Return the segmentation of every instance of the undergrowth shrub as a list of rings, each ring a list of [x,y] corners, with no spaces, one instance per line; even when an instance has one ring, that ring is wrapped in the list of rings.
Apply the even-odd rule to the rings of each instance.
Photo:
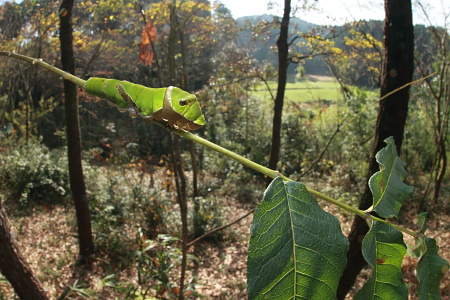
[[[350,168],[355,170],[355,175],[359,177],[364,177],[367,168],[366,163],[367,159],[361,159],[361,153],[365,153],[369,154],[373,135],[373,125],[376,119],[376,113],[378,94],[359,88],[351,88],[352,96],[340,101],[314,111],[311,119],[306,120],[305,130],[308,136],[308,148],[304,150],[305,160],[302,162],[304,171],[326,147],[326,151],[322,157],[323,161],[322,164],[315,167],[314,171],[327,173],[331,165],[348,164]],[[333,134],[338,131],[334,138]],[[331,143],[328,143],[332,137]]]
[[[254,203],[258,202],[262,195],[265,187],[264,178],[258,174],[248,170],[248,168],[242,165],[238,164],[232,164],[233,166],[229,173],[224,180],[220,190],[220,193],[236,198],[239,201],[243,203]],[[247,184],[242,184],[244,182]]]
[[[288,175],[301,172],[304,160],[307,160],[308,154],[314,151],[315,149],[310,147],[315,145],[312,143],[304,143],[308,139],[314,129],[312,125],[312,121],[315,115],[315,113],[311,110],[300,110],[294,101],[287,103],[288,110],[293,112],[286,113],[283,119],[282,126],[282,133],[281,137],[283,146],[281,147],[280,152],[281,161],[279,167],[280,172]]]
[[[201,95],[206,99],[210,99],[204,108],[204,114],[208,121],[208,125],[202,133],[205,138],[245,157],[259,164],[266,165],[268,161],[268,156],[270,149],[270,144],[266,141],[270,140],[271,134],[271,117],[268,113],[267,106],[270,102],[263,101],[237,85],[232,85],[225,88],[220,85],[215,85],[204,91],[205,95]],[[208,152],[208,155],[204,157],[203,165],[203,169],[222,178],[228,177],[233,175],[234,169],[239,172],[230,160],[214,152]]]
[[[433,131],[436,116],[434,111],[435,107],[432,101],[433,97],[423,88],[413,86],[412,98],[408,106],[408,116],[405,129],[404,148],[405,157],[410,158],[409,168],[414,169],[416,173],[420,174],[420,171],[430,172],[433,168],[436,151],[435,133]]]
[[[194,209],[189,211],[191,212],[188,217],[188,223],[192,225],[193,228],[189,230],[193,234],[193,238],[197,238],[210,231],[223,225],[223,215],[222,206],[217,204],[218,200],[211,197],[204,198],[202,197],[197,197],[194,201]],[[219,231],[215,233],[207,236],[207,240],[215,242],[219,242],[223,240],[224,235],[222,231]]]
[[[169,210],[169,202],[164,192],[152,186],[152,177],[147,173],[137,168],[135,164],[128,165],[102,167],[91,165],[85,167],[86,184],[91,207],[93,221],[98,247],[114,251],[118,255],[129,255],[128,243],[135,243],[134,236],[126,236],[127,227],[141,228],[147,237],[154,238],[160,233],[166,232],[166,215]]]
[[[117,288],[126,293],[125,299],[153,299],[152,297],[167,299],[175,299],[178,292],[178,274],[174,271],[181,266],[182,254],[181,250],[177,245],[178,239],[169,235],[159,235],[154,239],[149,239],[139,228],[138,233],[138,248],[134,253],[137,272],[137,283],[131,284]],[[198,296],[194,287],[194,281],[189,281],[184,290],[185,296]],[[199,260],[195,256],[188,254],[187,258],[189,263]]]
[[[50,151],[47,147],[39,144],[33,144],[33,145],[14,148],[4,153],[0,158],[0,176],[3,182],[4,192],[7,197],[18,201],[19,206],[23,208],[27,208],[39,203],[42,204],[51,204],[64,203],[68,198],[70,191],[68,170],[67,167],[67,157],[65,149],[54,150]]]

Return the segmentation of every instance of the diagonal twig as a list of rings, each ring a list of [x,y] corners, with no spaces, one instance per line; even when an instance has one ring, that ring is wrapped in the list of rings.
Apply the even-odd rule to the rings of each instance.
[[[230,223],[220,227],[214,229],[204,234],[188,243],[187,242],[187,247],[189,247],[191,246],[202,239],[216,232],[224,229],[228,227],[237,223],[251,214],[254,213],[255,209],[252,210],[248,212],[244,215]]]

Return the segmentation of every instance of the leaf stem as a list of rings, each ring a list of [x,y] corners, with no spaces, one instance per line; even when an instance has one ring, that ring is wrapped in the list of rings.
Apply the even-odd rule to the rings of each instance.
[[[190,132],[183,130],[172,129],[168,127],[166,123],[161,121],[154,121],[154,123],[173,133],[183,137],[220,153],[233,159],[271,178],[281,177],[284,181],[293,181],[293,180],[283,175],[279,172],[268,168],[254,162],[244,157],[194,134]],[[374,221],[382,222],[400,231],[408,234],[414,237],[418,237],[419,234],[400,226],[372,215],[365,211],[350,206],[315,190],[307,187],[308,192],[317,198],[319,198],[342,208],[347,211],[351,212],[366,220],[372,219]]]
[[[195,142],[229,157],[261,173],[268,177],[273,178],[280,177],[286,181],[293,181],[293,180],[283,175],[278,171],[273,170],[263,166],[248,159],[227,149],[220,146],[200,137],[190,132],[184,130],[170,129],[165,122],[154,122],[158,125],[173,133]],[[328,202],[332,203],[365,219],[370,215],[364,211],[352,207],[348,205],[319,192],[309,188],[307,189],[310,193],[316,197],[324,200]]]
[[[165,122],[161,121],[152,121],[156,124],[173,133],[190,140],[229,157],[241,163],[246,166],[255,170],[271,178],[281,177],[284,181],[294,181],[279,172],[265,167],[246,158],[218,145],[211,142],[187,131],[169,128]],[[307,187],[308,192],[317,197],[353,213],[366,220],[370,219],[384,223],[403,232],[415,237],[419,237],[419,234],[385,220],[376,217],[362,210],[357,209],[336,200],[326,195]],[[56,74],[67,80],[68,80],[81,87],[85,88],[86,81],[79,78],[71,74],[53,66],[47,63],[42,60],[10,52],[0,51],[0,56],[6,56],[25,61],[43,68]]]
[[[410,235],[416,238],[420,238],[420,233],[414,232],[407,229],[401,226],[397,225],[385,220],[369,214],[372,220],[376,221],[381,222],[394,228],[400,231]]]
[[[212,150],[216,151],[229,157],[241,163],[246,166],[251,168],[271,178],[281,177],[284,181],[292,181],[277,171],[270,169],[252,161],[229,150],[209,141],[189,132],[184,130],[170,129],[165,122],[155,121],[156,124],[172,132],[173,133],[183,137],[197,143],[202,145]]]
[[[60,76],[64,79],[68,80],[79,86],[84,88],[86,83],[86,81],[75,76],[71,74],[53,66],[45,62],[41,59],[32,58],[30,57],[18,54],[12,52],[0,51],[0,56],[12,57],[13,58],[28,62],[34,65],[37,65],[42,68],[52,72]]]
[[[332,198],[326,195],[315,190],[311,189],[307,187],[308,192],[314,196],[321,199],[331,203],[335,205],[353,213],[359,216],[364,219],[368,219],[371,215],[362,210],[351,207],[351,206]]]

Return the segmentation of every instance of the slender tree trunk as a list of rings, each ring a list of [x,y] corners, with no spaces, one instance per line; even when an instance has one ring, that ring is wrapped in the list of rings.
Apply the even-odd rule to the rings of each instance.
[[[175,177],[177,192],[177,199],[179,204],[182,227],[182,258],[180,275],[179,292],[178,299],[184,299],[184,284],[186,275],[187,261],[187,243],[188,235],[187,212],[187,202],[186,183],[186,179],[182,165],[178,136],[170,134],[169,137],[169,145],[172,156],[172,160]],[[176,11],[176,1],[173,1],[170,7],[170,23],[169,44],[168,49],[170,85],[176,85],[175,51],[176,39],[179,27],[178,25]]]
[[[169,37],[168,52],[169,80],[169,84],[173,86],[176,82],[176,72],[175,49],[176,43],[177,27],[176,4],[176,0],[174,0],[169,7],[170,7],[170,28]]]
[[[179,292],[178,299],[184,299],[184,285],[186,276],[187,260],[187,256],[188,226],[188,222],[187,217],[188,211],[187,202],[186,183],[186,179],[183,168],[181,158],[179,143],[179,137],[176,135],[169,135],[169,146],[171,153],[172,162],[174,171],[177,193],[177,200],[180,208],[180,212],[182,227],[182,258],[180,275]]]
[[[437,173],[435,179],[435,184],[433,196],[432,200],[435,204],[438,199],[442,183],[444,179],[447,168],[447,160],[446,137],[447,137],[446,133],[448,130],[448,115],[445,115],[445,112],[448,112],[448,99],[446,105],[441,102],[448,97],[448,89],[443,90],[441,87],[440,96],[435,99],[436,105],[436,114],[435,112],[436,120],[436,143],[437,149],[436,153],[437,161],[436,165],[437,167]],[[440,105],[444,104],[444,110]],[[441,74],[442,77],[445,74]],[[443,85],[442,81],[440,84]]]
[[[180,50],[182,65],[182,82],[180,87],[185,90],[189,90],[188,76],[186,58],[185,48],[184,33],[179,31]],[[194,142],[189,140],[189,150],[191,158],[192,169],[193,175],[193,194],[194,202],[196,197],[198,197],[198,171],[199,173],[197,162]],[[177,24],[177,29],[179,28],[179,24]]]
[[[66,130],[68,147],[68,154],[70,183],[75,205],[78,229],[79,241],[79,249],[80,259],[79,263],[83,263],[88,256],[94,252],[94,246],[92,234],[90,210],[87,198],[84,178],[82,166],[82,158],[81,151],[82,149],[77,96],[76,85],[67,80],[64,81]],[[73,49],[72,9],[74,4],[74,0],[63,0],[60,9],[60,33],[61,55],[62,69],[74,75],[75,68]]]
[[[200,202],[198,198],[199,194],[198,187],[198,183],[199,169],[197,161],[197,155],[195,149],[195,143],[189,140],[189,150],[191,158],[192,172],[192,179],[193,193],[192,197],[194,206],[193,217],[193,229],[194,237],[197,238],[205,233],[203,228],[201,224],[200,207]]]
[[[31,107],[29,107],[32,102],[31,96],[30,89],[27,89],[26,94],[27,95],[25,99],[25,113],[26,117],[25,119],[26,135],[25,133],[26,138],[25,139],[27,147],[29,144],[29,140],[30,132],[29,134],[30,128],[29,130],[30,125],[30,121],[29,117],[30,113],[29,114],[30,108]]]
[[[403,86],[412,81],[413,69],[413,60],[414,40],[411,5],[411,0],[385,0],[384,45],[385,54],[382,69],[381,98],[390,92]],[[385,146],[384,140],[390,136],[394,137],[398,153],[400,153],[403,137],[409,99],[409,87],[406,87],[382,100],[379,104],[375,133],[375,139],[370,158],[367,179],[380,169],[375,157],[376,153]],[[350,247],[347,254],[348,264],[342,276],[338,290],[338,299],[344,299],[354,283],[358,274],[366,264],[361,252],[361,243],[368,230],[367,224],[359,217],[355,217],[349,236]],[[373,197],[367,184],[359,204],[359,209],[368,209],[373,203]]]
[[[280,28],[280,34],[277,41],[278,55],[278,84],[274,107],[273,125],[272,132],[272,140],[269,164],[269,168],[276,170],[279,157],[279,153],[281,144],[281,131],[282,115],[284,100],[285,90],[287,79],[288,57],[288,33],[290,16],[291,6],[291,0],[285,0],[284,8],[284,12]]]
[[[12,285],[15,291],[21,300],[44,300],[48,299],[46,294],[39,281],[24,258],[21,254],[18,246],[14,239],[11,231],[11,227],[7,218],[6,213],[3,208],[0,199],[0,271]]]
[[[437,149],[436,153],[437,161],[437,175],[436,173],[434,192],[432,200],[435,204],[439,197],[440,190],[448,167],[447,146],[447,135],[449,128],[449,109],[450,103],[449,70],[450,66],[448,46],[448,39],[447,32],[444,33],[444,37],[440,38],[437,30],[432,30],[437,39],[441,39],[441,53],[442,59],[439,86],[439,92],[436,94],[433,93],[435,97],[435,113],[436,119],[435,123],[436,128],[435,132],[436,136],[436,143]]]
[[[438,164],[439,168],[438,170],[439,170],[436,176],[435,183],[434,191],[432,201],[436,203],[439,197],[439,193],[441,188],[441,186],[445,176],[447,168],[447,159],[446,148],[445,137],[441,136],[442,137],[439,137],[438,145],[439,151],[439,160],[440,160]]]

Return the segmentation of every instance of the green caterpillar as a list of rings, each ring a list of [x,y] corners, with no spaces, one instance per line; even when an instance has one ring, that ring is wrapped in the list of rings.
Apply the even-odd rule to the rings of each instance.
[[[170,127],[177,127],[178,129],[195,130],[199,128],[205,124],[205,120],[198,102],[196,96],[180,89],[172,86],[165,88],[149,88],[138,84],[134,84],[130,82],[113,79],[109,79],[92,77],[87,80],[85,87],[86,91],[94,95],[107,100],[111,105],[116,105],[119,111],[123,112],[128,111],[133,118],[140,115],[145,122],[164,120],[168,123]]]

